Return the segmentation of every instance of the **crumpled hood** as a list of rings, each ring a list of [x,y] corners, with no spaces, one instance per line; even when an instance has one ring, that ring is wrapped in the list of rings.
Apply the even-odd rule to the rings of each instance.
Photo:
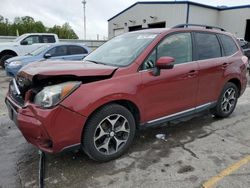
[[[18,74],[18,76],[26,77],[31,81],[34,76],[38,75],[46,77],[47,76],[71,75],[79,77],[102,76],[107,76],[112,74],[117,68],[118,67],[109,66],[100,64],[96,64],[91,62],[85,61],[40,61],[42,62],[38,62],[32,63],[22,68]]]

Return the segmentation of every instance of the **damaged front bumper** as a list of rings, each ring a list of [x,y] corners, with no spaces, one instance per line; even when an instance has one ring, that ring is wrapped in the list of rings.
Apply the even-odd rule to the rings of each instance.
[[[50,109],[42,109],[31,103],[26,104],[25,107],[18,105],[18,103],[13,100],[9,94],[8,94],[5,101],[9,112],[10,119],[14,121],[17,126],[20,130],[27,141],[36,146],[43,151],[50,153],[57,153],[62,151],[66,149],[74,148],[81,145],[81,138],[83,129],[86,119],[87,118],[60,105]]]

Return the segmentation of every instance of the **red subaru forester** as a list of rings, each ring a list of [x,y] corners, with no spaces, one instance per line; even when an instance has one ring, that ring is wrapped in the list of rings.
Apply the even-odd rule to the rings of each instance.
[[[160,29],[144,30],[123,34],[112,39],[94,51],[84,59],[84,62],[60,62],[50,61],[34,63],[29,65],[21,70],[16,78],[11,81],[6,99],[6,103],[9,110],[9,116],[16,124],[28,142],[33,144],[45,152],[53,153],[80,146],[92,159],[99,161],[106,161],[117,158],[125,152],[134,139],[135,131],[141,128],[158,125],[163,122],[196,114],[202,111],[209,110],[217,117],[227,117],[234,111],[237,100],[244,91],[247,83],[247,60],[236,40],[233,36],[222,29],[208,26],[193,27],[183,24],[170,29]]]

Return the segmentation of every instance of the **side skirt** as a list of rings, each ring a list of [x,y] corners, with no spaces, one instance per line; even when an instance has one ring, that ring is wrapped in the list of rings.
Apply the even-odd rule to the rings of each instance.
[[[140,123],[139,129],[143,129],[151,127],[155,127],[160,126],[160,124],[168,122],[175,120],[179,120],[183,118],[190,117],[194,117],[198,114],[205,111],[209,111],[211,109],[216,106],[216,102],[211,102],[200,106],[183,111],[173,114],[159,118],[152,120],[149,121],[145,123],[141,124]]]

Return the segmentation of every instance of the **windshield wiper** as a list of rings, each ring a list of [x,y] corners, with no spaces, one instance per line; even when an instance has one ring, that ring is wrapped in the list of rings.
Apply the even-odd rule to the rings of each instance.
[[[95,61],[91,60],[84,60],[87,61],[92,62],[96,64],[99,64],[108,65],[102,62]]]

